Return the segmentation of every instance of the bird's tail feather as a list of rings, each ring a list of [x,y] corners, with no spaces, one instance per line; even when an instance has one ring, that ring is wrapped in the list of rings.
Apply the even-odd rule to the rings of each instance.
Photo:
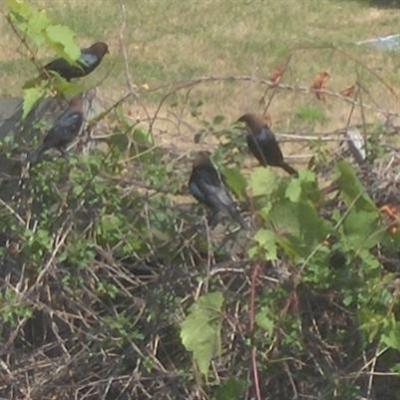
[[[233,220],[240,224],[243,229],[249,229],[249,227],[248,225],[243,218],[240,213],[236,208],[231,208],[229,211],[230,214]]]
[[[296,176],[298,176],[298,171],[285,162],[280,166],[283,168],[283,169],[291,175]]]
[[[31,164],[37,163],[41,158],[46,149],[46,148],[43,144],[41,145],[29,155],[28,159]]]
[[[231,207],[220,210],[214,210],[211,214],[208,219],[208,222],[210,227],[214,227],[222,220],[228,218],[232,219],[234,221],[240,225],[243,229],[247,230],[249,229],[249,225],[248,225],[240,214],[240,212],[235,208]]]

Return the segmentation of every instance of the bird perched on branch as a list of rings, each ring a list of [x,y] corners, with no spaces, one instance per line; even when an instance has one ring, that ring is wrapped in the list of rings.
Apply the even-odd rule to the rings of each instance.
[[[203,203],[209,207],[215,215],[219,213],[227,215],[240,224],[244,228],[246,228],[246,224],[241,216],[233,199],[229,191],[224,182],[223,176],[219,173],[210,160],[210,153],[207,151],[201,151],[196,154],[195,159],[193,163],[193,167],[189,182],[189,190],[194,197],[200,202]]]
[[[273,166],[282,168],[291,175],[298,175],[297,171],[287,163],[284,160],[282,152],[273,132],[270,129],[266,121],[261,117],[251,113],[246,113],[237,120],[240,122],[245,122],[247,129],[247,141],[249,149],[254,156],[255,156],[262,166]]]
[[[84,123],[83,106],[83,95],[78,95],[70,100],[68,108],[59,115],[43,140],[43,143],[30,155],[29,159],[32,164],[39,161],[44,152],[52,148],[56,148],[64,157],[66,146],[74,140],[78,135]]]
[[[103,42],[97,42],[85,49],[81,49],[81,53],[75,64],[72,64],[63,58],[56,59],[45,65],[43,69],[47,72],[43,72],[39,78],[44,79],[49,75],[45,73],[55,72],[65,79],[69,81],[74,78],[79,78],[90,74],[101,62],[105,54],[109,53],[107,44]]]
[[[81,54],[76,63],[71,64],[66,60],[62,58],[55,59],[43,67],[44,71],[37,77],[32,79],[25,83],[24,87],[31,87],[37,85],[40,81],[48,78],[51,72],[55,72],[68,81],[74,78],[78,78],[83,77],[91,73],[101,62],[105,54],[109,53],[107,44],[103,42],[97,42],[88,48],[81,49]],[[14,112],[0,127],[0,139],[4,137],[15,128],[21,129],[21,125],[23,113],[23,102],[21,101]]]

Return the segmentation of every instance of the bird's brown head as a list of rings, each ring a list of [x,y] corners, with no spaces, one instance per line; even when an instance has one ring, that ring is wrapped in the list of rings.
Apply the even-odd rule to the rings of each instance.
[[[264,126],[268,125],[266,120],[262,117],[252,113],[247,113],[243,115],[236,121],[245,123],[249,131],[254,134],[261,130]]]
[[[69,106],[70,110],[75,111],[82,112],[83,106],[83,95],[82,93],[72,98],[69,102]]]
[[[106,53],[109,53],[108,45],[106,43],[102,42],[96,42],[89,48],[95,55],[101,59],[103,58]]]
[[[194,154],[193,168],[194,167],[195,167],[203,165],[210,162],[210,158],[211,154],[209,151],[199,151]]]

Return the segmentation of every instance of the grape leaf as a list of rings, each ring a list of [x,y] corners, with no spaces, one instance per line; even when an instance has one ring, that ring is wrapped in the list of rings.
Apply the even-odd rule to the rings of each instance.
[[[260,248],[262,248],[265,252],[267,261],[268,260],[276,260],[277,258],[276,234],[271,230],[261,229],[255,234],[254,239],[258,244]]]
[[[207,375],[210,362],[212,358],[220,353],[221,310],[223,302],[223,296],[221,292],[214,292],[201,296],[190,308],[189,314],[181,324],[181,331],[180,335],[183,344],[187,350],[193,352],[193,357],[201,372],[205,375]]]
[[[255,320],[258,326],[263,329],[270,334],[272,334],[274,330],[275,323],[273,319],[271,317],[271,311],[270,307],[266,306],[263,306],[257,313],[255,317]]]
[[[278,234],[277,236],[279,244],[284,247],[286,251],[293,252],[299,256],[305,257],[314,250],[315,246],[323,241],[332,228],[331,224],[327,221],[319,217],[314,207],[308,202],[302,202],[294,203],[286,199],[283,199],[274,206],[269,214],[270,221]]]
[[[353,168],[347,163],[343,161],[339,161],[337,165],[337,170],[339,175],[338,182],[342,197],[348,206],[352,205],[354,202],[354,207],[359,210],[362,209],[368,211],[376,211],[376,207],[374,203],[368,195],[364,187],[360,181],[357,177]]]
[[[343,226],[346,237],[346,245],[357,251],[362,248],[367,249],[374,247],[381,240],[384,233],[378,224],[379,220],[379,213],[361,210],[352,209],[349,213],[344,221]]]
[[[302,190],[301,185],[301,181],[298,179],[295,179],[291,180],[286,189],[285,195],[290,201],[294,202],[298,202],[300,199]]]
[[[23,110],[23,114],[22,118],[24,119],[30,112],[37,102],[44,96],[45,92],[44,88],[39,86],[40,87],[33,87],[24,89]]]
[[[60,25],[51,25],[47,27],[46,31],[48,39],[52,42],[56,49],[62,52],[62,56],[64,56],[71,62],[75,61],[79,58],[80,54],[80,49],[75,42],[74,38],[74,34],[72,30],[66,26]]]
[[[261,167],[257,167],[251,175],[250,178],[250,187],[254,196],[268,195],[272,193],[277,189],[279,182],[278,178],[275,173],[268,168]]]
[[[229,168],[223,167],[225,168],[221,168],[221,171],[229,188],[232,190],[239,200],[245,200],[246,189],[247,183],[239,168]]]
[[[228,378],[222,385],[217,388],[215,400],[239,400],[243,399],[245,388],[246,390],[246,381],[240,380],[233,378]]]

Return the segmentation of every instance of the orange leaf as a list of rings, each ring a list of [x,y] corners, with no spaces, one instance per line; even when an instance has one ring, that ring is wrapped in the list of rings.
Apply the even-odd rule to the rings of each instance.
[[[275,86],[278,85],[281,81],[285,72],[285,69],[287,69],[283,66],[279,66],[273,70],[269,79],[272,83],[274,87]]]
[[[380,211],[387,216],[389,221],[388,228],[389,233],[393,235],[395,234],[399,231],[400,225],[399,221],[400,219],[400,207],[399,205],[391,204],[386,204],[380,208]]]
[[[398,206],[394,204],[386,204],[380,208],[380,211],[384,213],[388,216],[393,220],[395,220],[399,218],[400,216],[400,206]]]
[[[330,75],[328,72],[324,71],[319,73],[315,76],[315,77],[311,86],[311,89],[314,91],[317,98],[318,99],[322,101],[325,101],[325,96],[323,92],[322,94],[322,90],[326,89],[328,80],[330,79]]]
[[[340,94],[345,97],[354,97],[354,96],[356,89],[356,84],[353,84],[353,85],[340,91]]]

